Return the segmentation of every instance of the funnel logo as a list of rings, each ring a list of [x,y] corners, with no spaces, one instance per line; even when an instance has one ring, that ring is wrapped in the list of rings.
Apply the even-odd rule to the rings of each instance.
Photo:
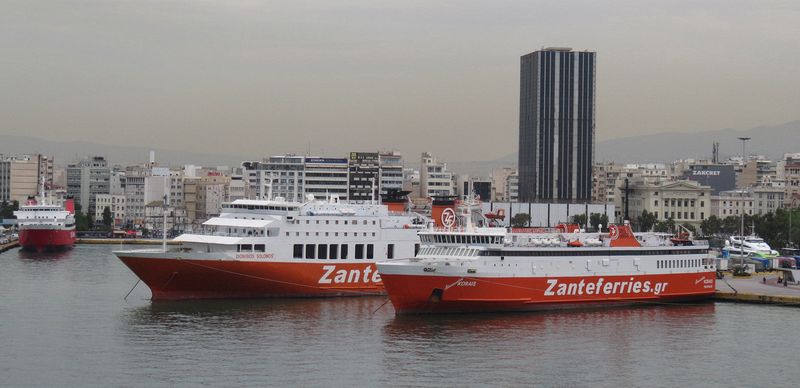
[[[446,208],[441,214],[441,221],[444,226],[449,228],[454,226],[456,222],[456,216],[454,210],[451,208]]]
[[[619,230],[616,225],[612,225],[609,227],[610,231],[610,238],[613,240],[617,240],[619,237]]]

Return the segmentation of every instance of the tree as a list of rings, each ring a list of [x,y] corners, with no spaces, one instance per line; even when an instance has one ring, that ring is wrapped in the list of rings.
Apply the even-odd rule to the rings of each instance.
[[[112,229],[113,221],[114,221],[109,207],[107,206],[106,206],[103,211],[102,216],[102,221],[103,225],[106,230],[111,231]]]
[[[657,222],[657,214],[646,211],[648,210],[643,210],[641,215],[637,217],[637,223],[639,226],[640,231],[650,231]]]
[[[697,233],[696,232],[696,227],[693,225],[689,223],[683,223],[681,226],[687,230],[688,230],[693,234]]]
[[[13,212],[19,209],[19,202],[15,200],[11,202],[3,201],[0,205],[0,219],[7,219],[14,218]]]
[[[86,216],[81,210],[82,209],[80,204],[76,203],[75,206],[75,218],[76,228],[78,231],[82,231],[89,230],[88,218]]]
[[[591,213],[589,219],[589,223],[594,230],[600,232],[600,225],[605,225],[607,228],[609,220],[607,214],[597,213]]]
[[[525,213],[517,213],[512,217],[510,221],[512,227],[524,227],[528,226],[531,220],[531,216],[529,214]]]
[[[571,220],[572,223],[577,224],[584,226],[587,225],[587,219],[586,214],[576,214],[572,216]]]
[[[673,231],[675,226],[675,224],[674,220],[670,218],[671,219],[669,219],[665,221],[660,221],[655,224],[653,229],[655,232],[664,233],[668,233]]]
[[[701,222],[700,227],[701,231],[704,236],[711,236],[715,235],[720,232],[722,225],[722,220],[717,217],[712,215]]]

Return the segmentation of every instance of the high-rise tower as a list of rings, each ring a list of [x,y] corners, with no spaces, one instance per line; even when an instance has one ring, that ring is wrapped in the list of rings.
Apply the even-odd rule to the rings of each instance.
[[[592,188],[592,169],[595,153],[595,52],[576,52],[569,48],[550,47],[521,56],[519,155],[519,200],[523,202],[548,201],[567,202],[591,200]]]

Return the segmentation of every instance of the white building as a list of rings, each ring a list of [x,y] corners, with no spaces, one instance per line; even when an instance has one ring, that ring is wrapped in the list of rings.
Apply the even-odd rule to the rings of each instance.
[[[506,201],[513,202],[517,202],[519,199],[519,175],[517,171],[515,171],[510,174],[506,176],[505,189],[503,194]]]
[[[379,185],[381,194],[386,194],[388,189],[402,190],[404,181],[403,162],[402,155],[394,152],[387,153],[380,153],[380,180]]]
[[[425,151],[421,157],[420,180],[420,197],[448,196],[453,196],[456,194],[453,174],[447,170],[446,163],[440,162]]]
[[[104,157],[98,156],[94,156],[69,165],[66,169],[67,179],[67,193],[74,198],[75,202],[80,205],[84,212],[91,212],[95,207],[96,194],[110,194],[110,170]]]
[[[639,179],[635,181],[629,181],[628,200],[630,221],[634,222],[645,211],[656,214],[657,221],[663,221],[671,219],[677,224],[689,223],[698,228],[700,223],[712,214],[711,205],[711,188],[689,180],[651,182],[645,179]],[[624,193],[623,191],[622,209],[617,212],[624,217]]]
[[[754,215],[754,203],[753,192],[749,190],[736,189],[738,190],[721,191],[717,196],[711,196],[711,214],[721,218],[726,218],[732,216],[739,216],[743,214]]]
[[[109,208],[113,219],[113,226],[117,227],[123,225],[126,215],[126,198],[124,194],[97,194],[94,212],[95,223],[101,223],[103,219],[103,215],[105,208]]]
[[[348,198],[348,188],[349,184],[348,175],[348,160],[345,158],[335,158],[305,157],[304,162],[304,169],[301,173],[300,177],[303,187],[297,200],[303,202],[306,194],[312,194],[318,199],[323,199],[331,195],[335,194],[343,199]],[[286,184],[290,184],[287,179]],[[284,183],[279,181],[279,185]]]

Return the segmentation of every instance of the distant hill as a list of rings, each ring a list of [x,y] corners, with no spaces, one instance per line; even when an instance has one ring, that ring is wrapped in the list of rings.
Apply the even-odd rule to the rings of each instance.
[[[38,153],[54,156],[56,164],[64,165],[87,156],[96,155],[105,156],[110,164],[130,165],[143,163],[148,161],[150,150],[154,150],[156,154],[156,160],[163,165],[178,165],[191,164],[209,166],[239,166],[245,156],[221,155],[169,149],[150,148],[135,146],[123,146],[109,145],[83,141],[58,142],[27,136],[0,135],[0,154],[14,155]]]
[[[612,161],[621,163],[646,162],[670,162],[674,160],[691,158],[700,159],[711,159],[713,142],[720,142],[720,159],[725,160],[731,156],[741,156],[741,142],[737,137],[752,137],[747,143],[747,153],[763,155],[774,160],[781,158],[785,153],[800,152],[800,121],[793,121],[784,124],[773,126],[764,126],[743,130],[725,129],[692,133],[668,132],[650,135],[635,136],[601,141],[596,144],[597,161]],[[453,171],[467,173],[477,176],[488,176],[493,168],[516,167],[518,157],[516,152],[494,160],[467,162],[452,162],[447,165]]]
[[[694,158],[711,158],[712,142],[720,142],[720,156],[723,160],[741,154],[741,143],[736,137],[752,137],[747,146],[747,154],[762,154],[774,160],[789,152],[800,152],[800,121],[794,121],[774,126],[764,126],[743,130],[726,129],[691,133],[671,132],[606,140],[596,143],[597,161],[613,161],[622,163],[639,162],[669,162],[677,159]],[[0,154],[41,153],[55,156],[57,164],[63,165],[89,155],[104,155],[113,164],[140,164],[147,160],[150,148],[135,146],[118,146],[82,141],[58,142],[27,136],[0,135]],[[170,149],[156,149],[156,159],[162,164],[177,165],[192,164],[210,166],[226,165],[237,166],[244,160],[250,160],[253,156],[212,154]],[[448,167],[455,172],[487,177],[493,168],[517,167],[517,152],[493,160],[460,162],[448,162]],[[417,161],[407,160],[405,164],[418,169]]]

